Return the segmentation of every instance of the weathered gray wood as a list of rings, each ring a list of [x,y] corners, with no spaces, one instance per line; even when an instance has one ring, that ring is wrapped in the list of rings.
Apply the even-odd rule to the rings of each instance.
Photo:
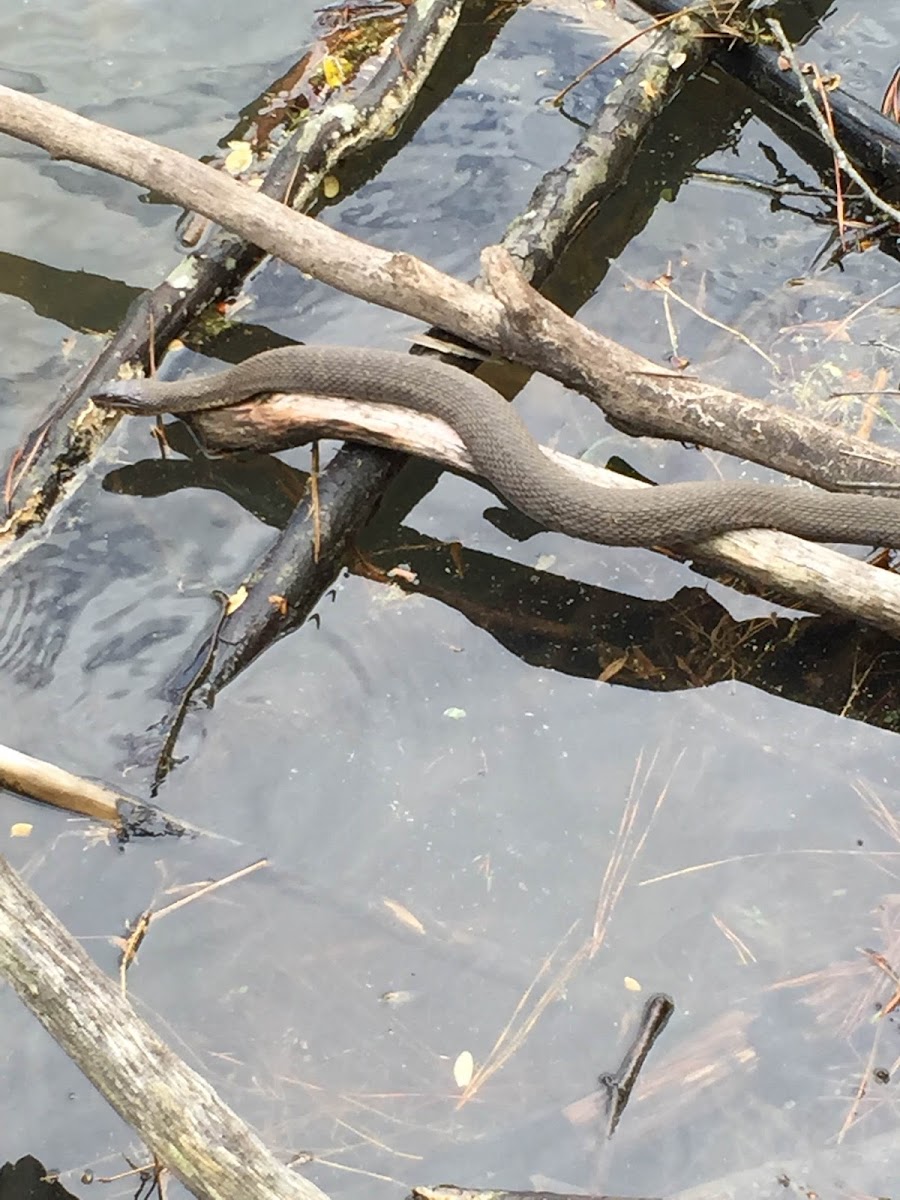
[[[106,976],[5,860],[0,857],[0,972],[35,1016],[145,1144],[196,1196],[211,1200],[329,1200],[324,1192],[277,1161],[256,1135],[218,1096],[209,1084],[179,1059],[135,1012],[114,981]]]
[[[510,356],[594,398],[615,421],[633,432],[696,442],[761,463],[826,487],[846,481],[900,481],[900,455],[795,413],[669,372],[594,332],[583,329],[592,354],[586,362],[548,357],[545,346],[510,337],[501,301],[447,275],[414,256],[373,247],[297,213],[185,155],[81,117],[37,98],[0,86],[0,130],[47,149],[53,156],[91,165],[167,195],[183,207],[207,215],[259,247],[339,290],[440,326],[492,352]]]
[[[324,437],[359,441],[430,459],[447,468],[469,475],[475,473],[470,459],[457,434],[440,419],[385,405],[364,404],[336,398],[286,395],[192,416],[194,429],[212,451],[252,448],[273,451]],[[820,612],[831,612],[868,623],[900,637],[900,577],[852,557],[783,533],[760,530],[723,534],[693,547],[696,559],[715,569],[736,574],[762,590],[776,590],[799,607]],[[542,447],[545,453],[569,471],[601,487],[636,489],[649,485]]]

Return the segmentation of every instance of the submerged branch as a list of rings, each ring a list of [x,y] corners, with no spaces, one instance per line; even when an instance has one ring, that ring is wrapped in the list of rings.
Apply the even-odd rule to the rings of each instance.
[[[114,825],[123,841],[136,836],[149,836],[194,834],[198,831],[155,808],[102,784],[83,778],[55,765],[0,744],[0,786],[21,795],[89,818],[107,822]]]

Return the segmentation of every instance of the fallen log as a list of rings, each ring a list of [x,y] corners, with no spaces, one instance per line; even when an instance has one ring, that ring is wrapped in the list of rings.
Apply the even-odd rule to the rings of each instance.
[[[4,859],[0,857],[0,975],[114,1109],[135,1130],[153,1154],[200,1200],[328,1200],[319,1188],[275,1159],[255,1133],[223,1102],[209,1084],[178,1057],[135,1012],[117,984],[104,973]]]
[[[361,441],[430,459],[444,467],[471,475],[475,469],[456,433],[437,418],[413,413],[404,409],[312,396],[280,396],[192,416],[191,424],[207,446],[214,451],[248,448],[276,450],[326,436]],[[760,530],[720,535],[692,548],[696,559],[714,570],[731,572],[765,590],[777,589],[785,599],[790,597],[798,607],[840,614],[875,626],[900,637],[900,577],[833,550],[780,533]],[[544,453],[576,475],[601,487],[638,490],[648,485],[627,476],[599,468],[543,447]],[[496,264],[504,261],[494,247],[490,277],[497,279]],[[500,265],[501,274],[513,268]]]
[[[85,163],[166,194],[182,206],[206,214],[265,250],[341,291],[437,325],[474,344],[542,372],[596,400],[613,420],[633,432],[698,443],[755,461],[825,487],[900,481],[900,455],[802,416],[659,367],[559,313],[552,334],[578,334],[578,349],[544,337],[538,345],[508,322],[503,300],[452,278],[411,255],[372,247],[288,209],[269,197],[252,193],[235,181],[182,154],[88,120],[35,97],[0,87],[0,130],[47,149],[53,156]]]

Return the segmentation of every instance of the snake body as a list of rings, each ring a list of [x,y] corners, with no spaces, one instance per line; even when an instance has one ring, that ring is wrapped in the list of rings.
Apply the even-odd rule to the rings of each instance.
[[[186,413],[230,406],[264,393],[291,391],[401,406],[441,418],[455,430],[467,448],[476,470],[511,504],[544,526],[595,543],[625,546],[681,546],[725,531],[758,528],[775,529],[815,541],[900,547],[900,501],[882,497],[749,482],[684,482],[631,491],[619,491],[596,486],[576,477],[548,458],[512,408],[491,386],[455,368],[430,358],[368,348],[294,346],[263,352],[216,374],[175,381],[136,379],[108,384],[94,397],[98,403],[137,414]]]

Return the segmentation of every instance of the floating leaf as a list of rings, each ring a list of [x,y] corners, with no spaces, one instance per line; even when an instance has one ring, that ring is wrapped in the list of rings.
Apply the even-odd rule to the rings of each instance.
[[[639,982],[632,977],[626,976],[624,979],[624,985],[627,990],[633,992],[640,992],[642,988]]]
[[[474,1059],[472,1054],[467,1050],[460,1053],[456,1059],[453,1066],[453,1075],[456,1085],[460,1088],[464,1088],[468,1086],[472,1079],[474,1072]]]
[[[460,720],[465,718],[467,714],[464,709],[456,707],[451,707],[443,711],[444,716],[454,720]]]
[[[610,661],[598,677],[598,681],[602,683],[608,681],[616,676],[626,665],[628,660],[627,655],[623,655],[611,661]]]
[[[10,836],[14,838],[23,837],[28,837],[32,833],[33,825],[29,823],[21,822],[12,825],[10,831]]]
[[[248,590],[245,585],[240,585],[236,592],[230,595],[226,607],[226,615],[230,615],[240,608],[246,600],[248,596]]]
[[[229,152],[225,159],[225,169],[232,175],[239,175],[251,165],[253,160],[253,149],[247,141],[239,140],[229,142]]]
[[[331,174],[324,177],[322,185],[324,195],[326,199],[333,199],[340,194],[340,184],[337,178]]]
[[[396,918],[403,924],[414,931],[421,934],[425,935],[425,929],[421,922],[411,912],[398,902],[388,898],[384,898],[383,903]]]
[[[383,993],[379,999],[383,1003],[393,1007],[398,1007],[410,1003],[414,998],[414,993],[407,990],[394,990]]]

